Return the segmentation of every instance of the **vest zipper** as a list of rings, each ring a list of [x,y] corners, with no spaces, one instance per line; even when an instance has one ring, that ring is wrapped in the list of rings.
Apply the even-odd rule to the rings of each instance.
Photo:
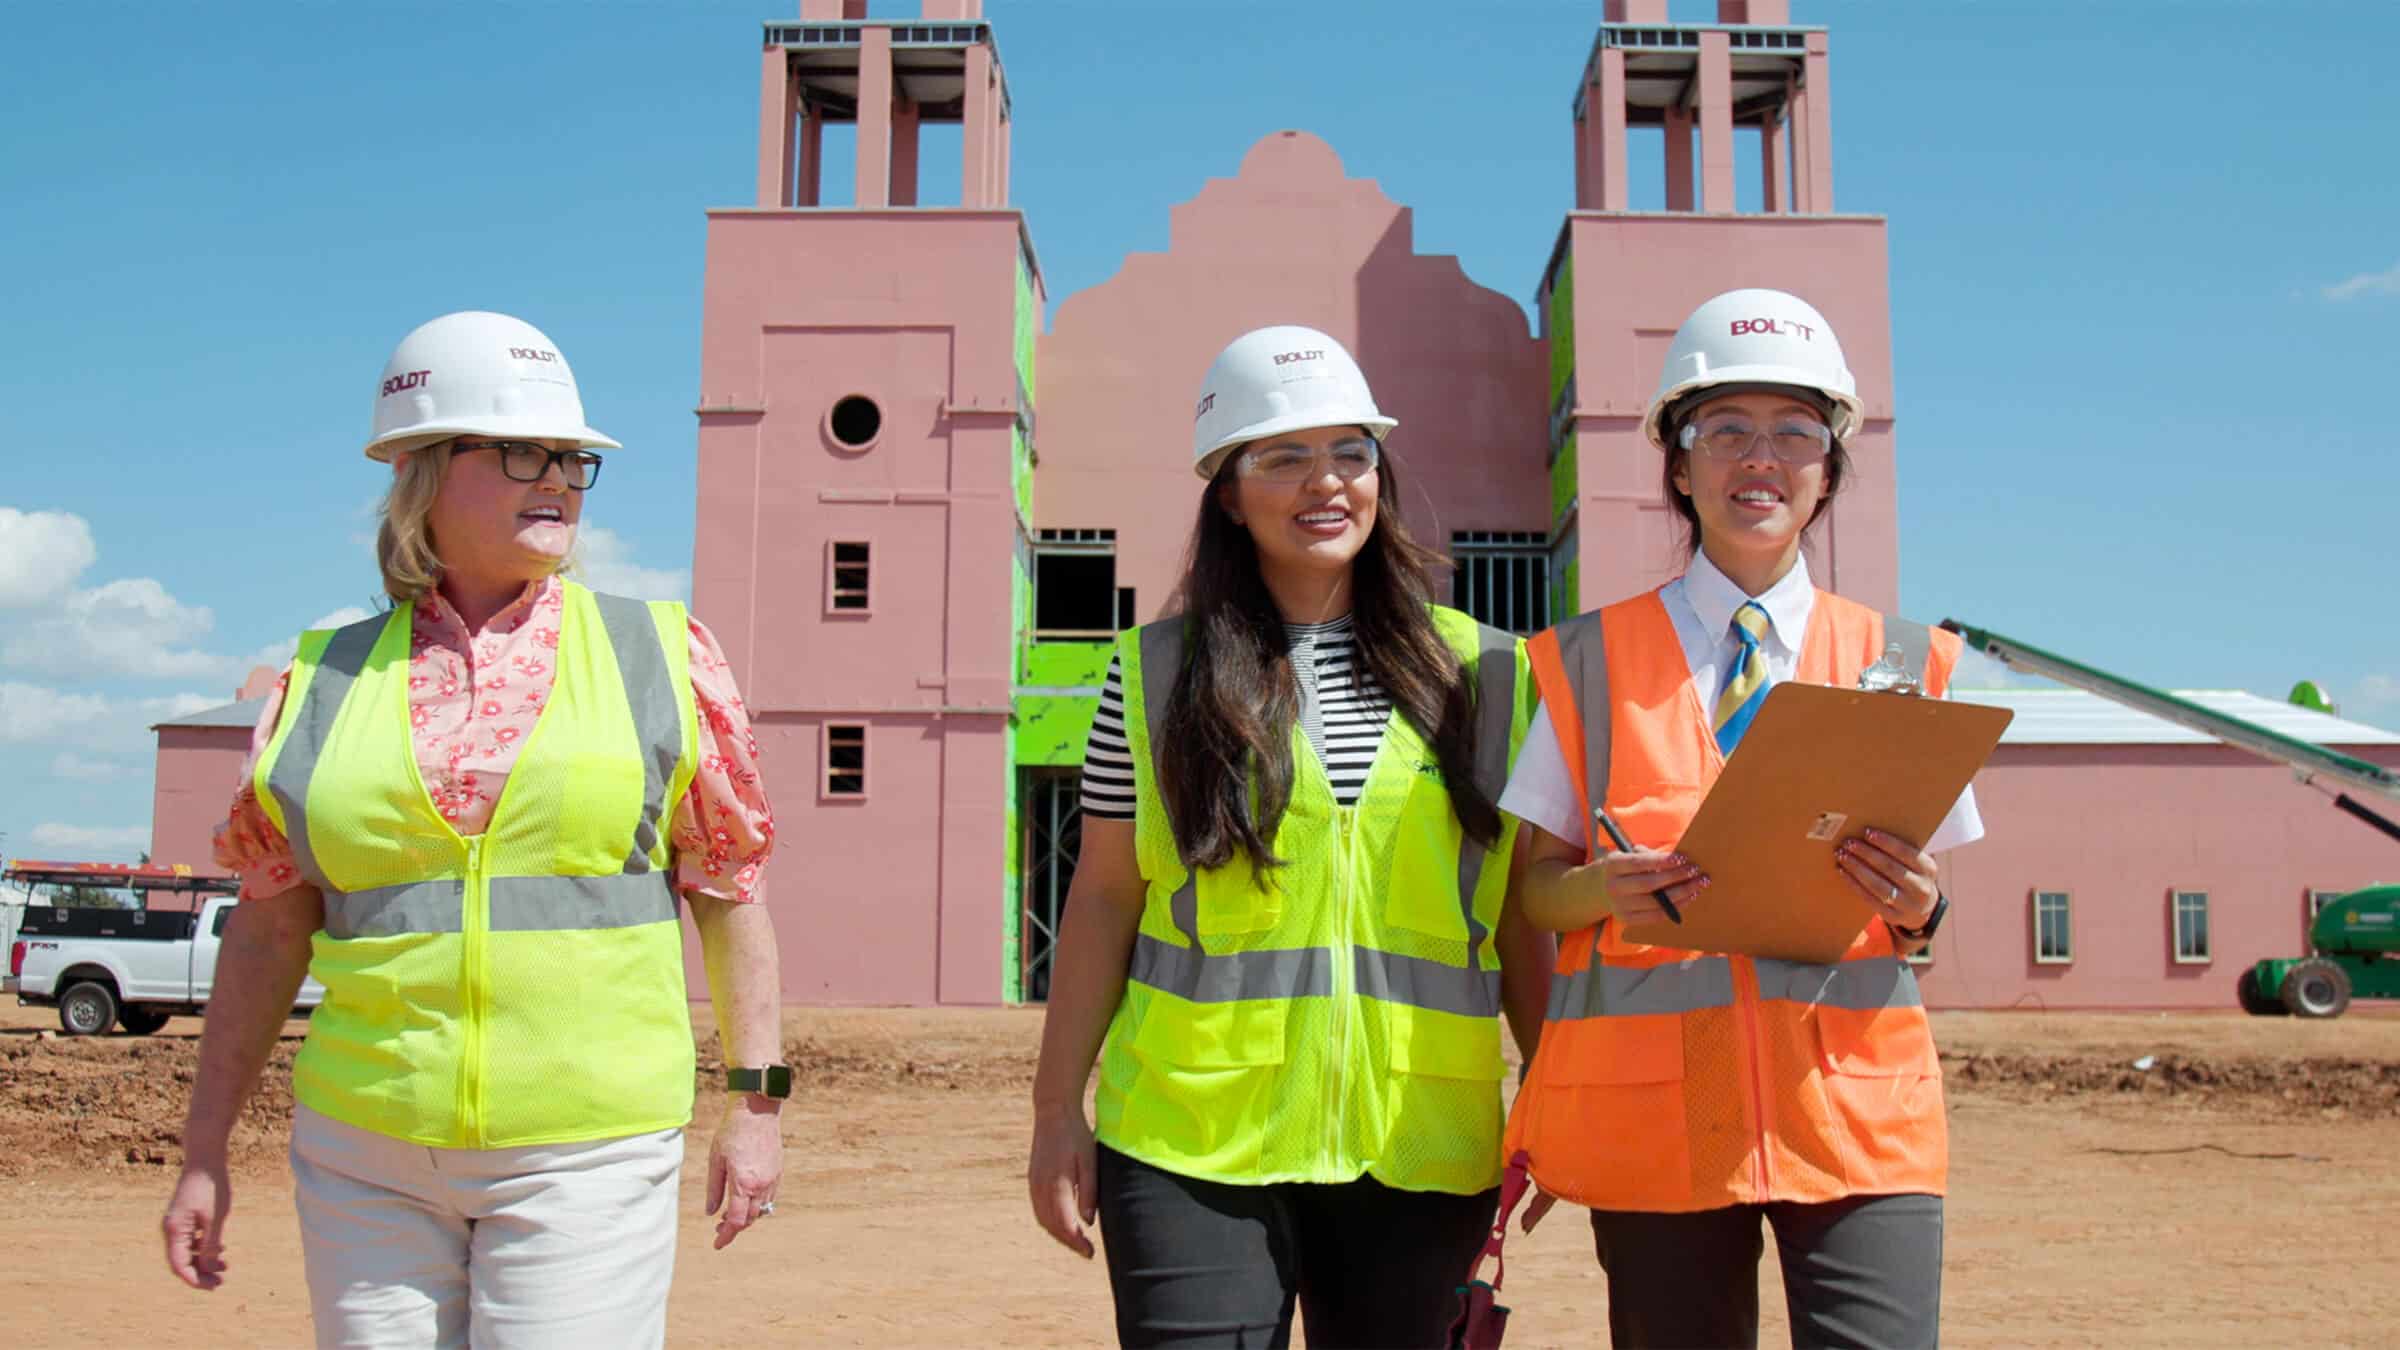
[[[1325,1170],[1329,1181],[1340,1170],[1343,1123],[1347,1120],[1348,1061],[1351,1021],[1357,1010],[1353,990],[1355,965],[1350,883],[1353,809],[1337,805],[1332,813],[1337,834],[1334,853],[1335,927],[1331,937],[1332,1045],[1328,1071],[1332,1079],[1325,1099],[1331,1104],[1326,1124]]]
[[[1755,965],[1749,958],[1730,956],[1723,958],[1733,963],[1736,1002],[1741,1020],[1743,1049],[1752,1104],[1756,1146],[1757,1173],[1752,1203],[1767,1203],[1773,1191],[1769,1142],[1772,1126],[1769,1119],[1770,1097],[1765,1084],[1764,1044],[1760,1015],[1760,1002]]]
[[[460,1134],[469,1147],[483,1146],[480,1112],[481,1069],[487,988],[488,883],[483,870],[484,835],[464,838],[467,850],[467,871],[462,898],[462,985],[464,1012],[458,1110]]]

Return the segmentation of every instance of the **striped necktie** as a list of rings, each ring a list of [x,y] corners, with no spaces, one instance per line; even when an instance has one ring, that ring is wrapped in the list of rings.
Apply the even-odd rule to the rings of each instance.
[[[1761,643],[1769,627],[1769,616],[1760,604],[1750,600],[1740,607],[1733,616],[1732,635],[1739,644],[1739,656],[1718,700],[1714,716],[1715,736],[1722,755],[1730,756],[1765,699],[1771,684]]]

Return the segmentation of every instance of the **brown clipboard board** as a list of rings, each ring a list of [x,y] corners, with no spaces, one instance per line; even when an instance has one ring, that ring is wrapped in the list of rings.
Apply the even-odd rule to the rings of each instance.
[[[1834,849],[1871,826],[1919,843],[1928,839],[1992,753],[2014,713],[2007,709],[1900,694],[1785,682],[1772,689],[1675,849],[1706,873],[1712,885],[1685,908],[1681,925],[1662,920],[1625,926],[1628,941],[1823,964],[1838,961],[1877,914],[1835,867]]]

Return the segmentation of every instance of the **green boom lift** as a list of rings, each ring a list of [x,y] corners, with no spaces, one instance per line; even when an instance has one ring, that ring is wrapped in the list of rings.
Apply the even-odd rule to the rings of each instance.
[[[2400,773],[2221,713],[1984,629],[1947,619],[1942,627],[1963,637],[1967,646],[2017,671],[2040,675],[2135,709],[2292,768],[2301,782],[2329,794],[2334,806],[2398,841],[2400,824],[2352,795],[2352,791],[2400,802]],[[2291,1013],[2306,1017],[2340,1016],[2353,997],[2400,998],[2400,886],[2377,886],[2350,893],[2323,906],[2310,925],[2311,956],[2261,960],[2240,975],[2235,992],[2241,1008],[2254,1014]],[[2322,709],[2322,698],[2305,701]]]

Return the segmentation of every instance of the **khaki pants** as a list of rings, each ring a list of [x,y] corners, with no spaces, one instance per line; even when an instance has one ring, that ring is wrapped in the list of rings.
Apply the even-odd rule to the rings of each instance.
[[[677,1182],[684,1149],[681,1129],[600,1141],[487,1150],[434,1149],[397,1140],[297,1108],[290,1151],[312,1310],[320,1347],[475,1347],[479,1350],[662,1346],[675,1249]]]

